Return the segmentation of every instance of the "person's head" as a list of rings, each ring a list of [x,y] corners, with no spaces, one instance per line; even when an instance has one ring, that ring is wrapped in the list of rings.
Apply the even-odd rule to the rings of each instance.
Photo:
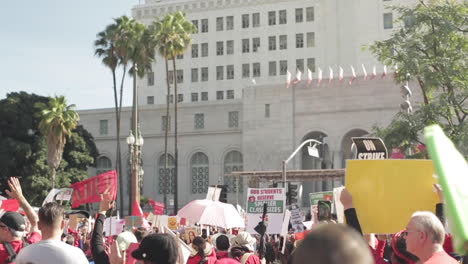
[[[4,213],[0,220],[0,241],[4,241],[7,242],[15,240],[21,240],[24,235],[26,228],[26,224],[23,216],[16,212],[9,211]]]
[[[189,231],[189,241],[192,242],[195,238],[196,236],[194,231]]]
[[[178,246],[174,238],[167,234],[151,234],[144,237],[138,249],[132,252],[132,257],[138,260],[143,260],[145,264],[175,264],[178,259]]]
[[[49,202],[51,203],[47,203],[40,208],[38,214],[39,219],[38,226],[41,231],[47,230],[54,231],[58,231],[62,232],[65,225],[64,218],[64,210],[63,206],[59,205],[60,204],[53,202]]]
[[[255,249],[255,247],[256,239],[249,234],[251,233],[245,232],[239,232],[239,233],[236,237],[231,240],[231,243],[232,247],[245,247],[249,249],[249,251],[254,251]]]
[[[73,235],[69,234],[66,236],[66,241],[64,242],[70,245],[74,245],[75,241],[75,237]]]
[[[421,253],[426,252],[432,249],[436,246],[442,246],[444,242],[445,237],[445,233],[443,225],[437,217],[431,212],[425,211],[421,211],[413,214],[409,222],[406,227],[405,235],[407,250],[416,256],[421,256]]]
[[[338,264],[373,264],[374,260],[371,254],[368,246],[360,234],[351,228],[341,224],[323,224],[313,229],[303,240],[293,254],[292,259],[294,264],[313,264],[317,263]]]
[[[219,235],[216,239],[216,248],[219,250],[223,251],[227,251],[230,247],[229,238],[227,236],[223,235]]]
[[[146,229],[142,228],[138,228],[133,231],[135,232],[133,232],[138,242],[140,243],[145,236],[148,235],[148,231],[147,233]]]
[[[133,233],[129,231],[127,231],[120,233],[117,237],[117,239],[116,239],[120,250],[127,250],[129,247],[131,243],[136,243],[138,242],[136,237]]]
[[[200,237],[195,237],[193,241],[192,242],[192,248],[198,252],[198,256],[199,255],[203,257],[205,255],[204,252],[204,251],[206,247],[206,242],[204,238]]]
[[[406,231],[402,231],[398,233],[397,233],[393,236],[392,240],[391,249],[392,247],[391,258],[391,263],[394,264],[414,264],[418,262],[418,258],[406,250],[406,242],[403,233]]]

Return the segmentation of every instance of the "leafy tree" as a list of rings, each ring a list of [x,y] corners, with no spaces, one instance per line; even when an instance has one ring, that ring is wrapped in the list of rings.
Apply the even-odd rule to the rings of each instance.
[[[415,144],[422,143],[422,129],[426,126],[432,124],[440,124],[448,135],[465,155],[468,155],[468,149],[466,145],[468,141],[468,125],[466,121],[468,114],[468,71],[466,63],[468,56],[468,40],[466,36],[467,32],[468,2],[452,0],[438,0],[426,1],[420,0],[415,7],[396,6],[390,8],[399,15],[397,21],[402,27],[395,31],[389,39],[381,41],[377,41],[370,46],[370,50],[376,55],[381,62],[387,65],[398,65],[398,70],[395,75],[395,82],[400,83],[405,82],[407,73],[416,81],[423,96],[424,102],[413,114],[398,113],[387,128],[375,128],[376,133],[384,138],[390,148],[400,147],[406,151],[414,148]]]
[[[6,99],[0,100],[0,190],[4,190],[8,187],[6,183],[9,176],[20,176],[25,195],[34,205],[40,206],[45,197],[50,189],[50,180],[47,162],[47,143],[46,136],[42,135],[39,129],[40,118],[36,115],[34,106],[38,103],[47,103],[49,98],[23,92],[8,94]],[[94,167],[98,154],[93,138],[90,133],[81,126],[77,126],[72,132],[63,149],[63,158],[57,170],[57,187],[69,187],[71,183],[83,180],[88,177],[88,167]]]
[[[196,28],[190,21],[186,20],[185,14],[179,11],[174,13],[166,15],[161,21],[157,20],[152,23],[151,29],[159,54],[165,59],[167,88],[166,120],[165,137],[165,170],[166,172],[168,159],[167,148],[167,143],[169,124],[169,103],[170,88],[168,64],[168,60],[172,60],[173,64],[174,105],[174,134],[175,138],[174,145],[174,162],[175,167],[174,180],[175,186],[174,201],[175,213],[177,213],[178,205],[178,150],[178,122],[177,115],[178,109],[177,74],[176,59],[177,55],[182,55],[192,42],[191,34],[196,32]]]

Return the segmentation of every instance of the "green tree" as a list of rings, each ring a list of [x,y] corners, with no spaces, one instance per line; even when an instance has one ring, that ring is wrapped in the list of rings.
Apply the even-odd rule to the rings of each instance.
[[[39,102],[46,104],[50,98],[22,92],[8,94],[6,98],[0,101],[0,189],[4,190],[9,187],[5,184],[9,176],[20,176],[25,195],[32,204],[40,206],[45,197],[50,189],[50,180],[48,176],[46,137],[40,133],[39,128],[40,119],[37,115],[34,105]],[[83,180],[88,177],[88,167],[95,167],[95,162],[98,154],[92,135],[81,126],[77,126],[73,131],[63,150],[63,159],[57,171],[57,187],[69,187],[71,183]]]
[[[385,138],[390,148],[400,147],[406,150],[414,148],[415,144],[422,143],[422,130],[425,126],[436,123],[441,125],[447,134],[462,151],[467,155],[468,125],[466,121],[468,114],[467,102],[468,94],[468,72],[466,61],[468,54],[468,41],[466,37],[467,32],[468,2],[452,0],[438,0],[426,1],[420,0],[416,6],[392,6],[392,10],[400,15],[396,21],[402,27],[395,31],[389,39],[381,41],[377,41],[370,46],[370,50],[376,55],[381,62],[387,65],[398,65],[398,70],[395,75],[395,81],[400,84],[406,81],[406,75],[410,74],[411,78],[416,80],[424,100],[423,104],[412,114],[398,113],[387,128],[375,128],[376,133]]]
[[[73,129],[75,129],[79,120],[79,115],[74,109],[76,105],[68,105],[64,96],[57,96],[50,99],[47,104],[42,103],[38,103],[34,106],[40,111],[39,114],[41,120],[39,124],[39,128],[42,134],[46,135],[47,149],[47,162],[50,172],[52,187],[53,189],[55,186],[55,181],[56,171],[59,166],[62,159],[63,150],[65,146],[67,139],[71,134]]]
[[[177,74],[176,59],[177,55],[182,55],[192,42],[192,38],[191,34],[196,32],[196,28],[190,21],[186,20],[185,14],[179,11],[167,15],[161,20],[157,20],[152,23],[151,29],[159,54],[165,59],[166,71],[167,92],[166,105],[166,117],[165,140],[165,170],[166,172],[168,159],[167,148],[168,129],[170,125],[169,120],[169,108],[170,86],[168,60],[172,60],[173,64],[173,71],[174,99],[174,161],[175,169],[174,178],[175,186],[174,201],[175,213],[177,212],[178,206],[178,151],[178,121],[177,117],[178,109]]]

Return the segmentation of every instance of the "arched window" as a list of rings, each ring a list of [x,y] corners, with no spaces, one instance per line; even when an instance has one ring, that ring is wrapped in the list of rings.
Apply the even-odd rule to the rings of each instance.
[[[229,174],[232,172],[239,171],[243,171],[243,161],[242,154],[238,151],[231,151],[225,155],[224,162],[224,174]],[[237,177],[225,177],[224,180],[224,184],[227,185],[227,191],[231,193],[236,193],[237,191],[237,186],[240,187],[238,191],[242,193],[243,191],[243,181],[242,177],[239,177],[239,181],[237,184]]]
[[[209,163],[208,158],[205,154],[201,152],[197,152],[192,156],[190,164],[191,166],[191,177],[192,187],[191,189],[192,193],[206,193],[208,189],[209,181]]]
[[[104,156],[100,156],[102,157],[98,157],[97,162],[97,167],[96,174],[100,174],[111,170],[113,169],[112,167],[112,163],[110,159]]]
[[[174,177],[175,171],[175,162],[173,157],[169,153],[167,156],[167,166],[166,163],[166,154],[165,156],[164,154],[160,156],[158,163],[158,180],[159,178],[158,192],[161,194],[170,194],[168,193],[174,194],[175,190],[175,181]]]

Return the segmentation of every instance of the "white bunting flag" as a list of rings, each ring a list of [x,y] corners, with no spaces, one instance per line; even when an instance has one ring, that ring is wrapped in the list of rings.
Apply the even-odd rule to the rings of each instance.
[[[330,66],[329,68],[329,83],[331,83],[334,77],[333,70]]]
[[[377,76],[376,67],[374,64],[372,73],[371,78],[372,79],[373,79]]]
[[[383,71],[381,77],[382,78],[384,78],[387,74],[387,65],[384,65],[383,67]]]
[[[287,71],[287,88],[289,88],[291,81],[291,73],[288,69]]]
[[[312,71],[309,69],[308,68],[308,73],[307,84],[310,85],[311,84],[313,79],[312,75]]]
[[[362,67],[364,79],[365,80],[367,80],[367,72],[365,67],[364,64],[361,65]]]
[[[349,85],[353,84],[352,83],[356,78],[356,74],[355,70],[353,66],[349,66],[351,67],[351,71],[352,73],[351,77],[349,81]]]
[[[341,82],[343,80],[344,76],[343,68],[340,66],[339,69],[339,81]]]
[[[318,75],[317,86],[319,86],[322,80],[322,70],[319,66],[318,71]]]
[[[302,72],[298,69],[296,73],[296,78],[291,82],[294,84],[296,84],[300,82],[301,80]]]

